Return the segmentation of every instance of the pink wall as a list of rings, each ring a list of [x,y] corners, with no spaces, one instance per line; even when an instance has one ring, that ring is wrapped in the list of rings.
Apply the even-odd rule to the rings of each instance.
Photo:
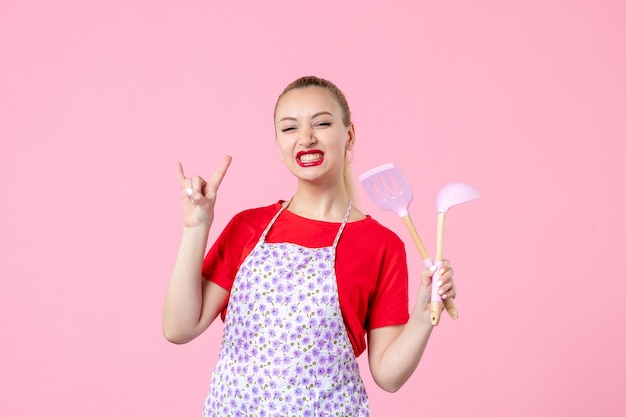
[[[352,103],[358,138],[354,164],[355,175],[384,162],[394,162],[406,172],[417,195],[410,209],[423,239],[433,251],[435,222],[434,198],[439,187],[451,180],[469,181],[481,191],[482,199],[449,211],[446,253],[455,266],[461,318],[455,322],[444,316],[418,372],[398,394],[385,394],[375,387],[362,360],[375,416],[439,416],[620,415],[626,407],[622,390],[626,383],[623,253],[626,230],[624,194],[626,143],[626,4],[620,0],[443,1],[341,2],[321,0],[305,7],[291,1],[248,2],[174,1],[4,1],[0,6],[0,188],[3,192],[0,249],[0,315],[2,322],[0,416],[198,416],[219,345],[219,324],[188,346],[171,346],[160,335],[160,309],[181,230],[174,163],[181,159],[188,172],[209,174],[227,152],[235,159],[221,190],[216,231],[238,210],[289,197],[295,184],[281,165],[273,140],[272,108],[279,89],[297,76],[312,73],[337,81]],[[398,218],[377,208],[363,194],[362,207],[406,240],[413,277],[417,281],[420,260]]]

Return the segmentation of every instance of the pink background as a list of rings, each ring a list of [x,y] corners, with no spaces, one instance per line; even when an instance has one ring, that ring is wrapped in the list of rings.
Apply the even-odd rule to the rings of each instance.
[[[235,160],[222,186],[213,238],[236,211],[290,197],[295,183],[280,163],[273,136],[272,113],[275,98],[285,84],[301,75],[316,74],[336,81],[352,104],[357,133],[354,176],[380,164],[394,161],[410,179],[416,197],[410,209],[424,242],[434,251],[435,194],[446,181],[465,180],[480,190],[481,200],[449,210],[445,253],[457,271],[459,321],[443,318],[413,379],[397,394],[384,393],[372,384],[364,355],[361,360],[374,416],[436,416],[622,415],[626,408],[624,282],[626,110],[626,5],[622,0],[442,1],[268,2],[3,0],[0,6],[0,187],[2,191],[0,309],[2,335],[0,394],[0,416],[198,416],[218,350],[221,323],[190,344],[176,347],[162,339],[160,325],[162,301],[181,232],[175,162],[183,161],[188,172],[209,175],[228,152]],[[375,207],[363,193],[360,206],[406,240],[415,291],[420,267],[418,256],[398,217]]]

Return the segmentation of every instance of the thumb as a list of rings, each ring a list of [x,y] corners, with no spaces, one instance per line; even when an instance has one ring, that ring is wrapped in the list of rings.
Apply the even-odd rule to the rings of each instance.
[[[429,266],[431,267],[426,267],[421,270],[422,285],[427,285],[427,286],[431,284],[432,282],[432,278],[436,270],[436,266],[434,265]]]

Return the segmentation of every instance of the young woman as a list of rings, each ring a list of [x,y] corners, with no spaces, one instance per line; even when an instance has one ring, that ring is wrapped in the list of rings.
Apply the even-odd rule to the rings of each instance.
[[[352,184],[346,153],[355,145],[355,132],[346,98],[332,82],[315,77],[303,77],[290,84],[279,97],[274,114],[277,142],[284,165],[297,179],[297,188],[291,199],[240,213],[233,218],[205,256],[209,231],[213,220],[216,193],[231,161],[228,156],[208,182],[200,177],[186,177],[180,164],[178,169],[184,225],[182,239],[167,292],[163,316],[163,330],[166,338],[175,343],[186,343],[200,334],[221,314],[225,326],[218,362],[212,376],[202,416],[369,416],[368,399],[360,376],[356,359],[366,348],[366,334],[370,369],[374,380],[384,390],[394,392],[406,382],[420,361],[432,330],[429,314],[430,290],[433,271],[423,270],[416,304],[408,314],[408,270],[403,242],[394,234],[351,204]],[[457,296],[448,261],[441,267],[442,298]]]

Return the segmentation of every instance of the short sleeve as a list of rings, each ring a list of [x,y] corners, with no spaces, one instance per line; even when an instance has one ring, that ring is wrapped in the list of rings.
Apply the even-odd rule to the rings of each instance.
[[[230,291],[235,277],[238,266],[237,260],[240,256],[242,249],[236,250],[242,246],[238,241],[237,226],[237,215],[228,223],[210,249],[204,259],[202,269],[202,275],[207,279]]]
[[[202,269],[202,275],[207,279],[230,291],[234,282],[237,272],[241,264],[252,250],[260,237],[264,228],[280,206],[280,202],[269,206],[243,211],[234,216],[225,227],[204,258]]]
[[[390,241],[383,254],[382,261],[375,289],[370,302],[368,314],[365,325],[367,329],[379,328],[386,326],[404,324],[408,321],[409,316],[408,309],[408,271],[405,248],[403,243],[398,239]]]

